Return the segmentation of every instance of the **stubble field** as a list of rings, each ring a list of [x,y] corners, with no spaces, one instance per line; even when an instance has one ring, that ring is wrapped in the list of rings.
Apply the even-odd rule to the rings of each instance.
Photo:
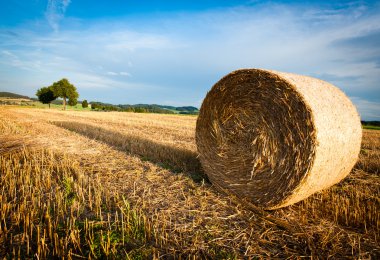
[[[330,258],[350,258],[375,259],[380,257],[380,131],[364,130],[360,159],[348,177],[338,184],[290,207],[274,211],[263,211],[229,196],[219,193],[207,180],[198,161],[194,136],[196,117],[192,116],[146,114],[111,112],[66,111],[2,106],[0,113],[0,257],[42,258],[61,257],[77,259],[86,258],[157,259],[213,259],[292,258],[310,257],[323,259]]]

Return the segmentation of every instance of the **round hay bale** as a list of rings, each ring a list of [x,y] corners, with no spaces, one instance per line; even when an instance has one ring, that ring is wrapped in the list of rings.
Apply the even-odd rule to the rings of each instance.
[[[241,69],[228,74],[215,84],[204,99],[197,122],[196,131],[196,142],[202,167],[210,180],[216,187],[240,197],[266,209],[275,209],[290,205],[304,199],[317,191],[327,188],[343,179],[350,171],[357,160],[360,149],[362,133],[360,118],[355,107],[344,93],[334,86],[321,80],[301,75],[258,69]]]

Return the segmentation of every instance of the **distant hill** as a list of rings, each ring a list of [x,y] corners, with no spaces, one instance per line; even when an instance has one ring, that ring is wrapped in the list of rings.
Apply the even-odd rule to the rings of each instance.
[[[0,92],[0,105],[9,105],[28,106],[34,106],[34,102],[27,96],[17,94],[9,92]]]
[[[142,104],[137,104],[134,106],[156,106],[165,109],[177,111],[188,112],[199,112],[198,108],[191,106],[185,106],[179,107],[164,105],[160,105],[154,104],[150,105]]]
[[[25,96],[9,92],[0,92],[0,97],[5,97],[19,99],[31,99],[27,96]]]
[[[380,121],[361,121],[362,125],[365,126],[375,126],[380,127]]]
[[[199,111],[196,107],[190,106],[184,106],[182,107],[177,107],[176,110],[179,111],[195,112],[199,112]]]
[[[153,104],[136,104],[132,105],[128,104],[123,104],[115,105],[106,103],[98,102],[93,102],[92,100],[91,104],[93,108],[98,110],[115,111],[123,111],[138,112],[142,113],[147,112],[152,113],[175,114],[198,114],[199,110],[195,107],[191,106],[187,106],[179,107],[163,105]]]

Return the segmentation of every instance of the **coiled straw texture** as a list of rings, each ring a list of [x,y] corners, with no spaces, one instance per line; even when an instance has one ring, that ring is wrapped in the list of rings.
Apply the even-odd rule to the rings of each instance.
[[[357,160],[360,149],[362,133],[360,119],[356,109],[346,95],[333,85],[318,79],[294,74],[258,69],[241,69],[227,75],[214,85],[207,95],[201,107],[196,129],[196,142],[202,167],[212,183],[219,188],[266,209],[275,209],[293,204],[309,196],[315,192],[329,187],[343,179],[350,171]]]

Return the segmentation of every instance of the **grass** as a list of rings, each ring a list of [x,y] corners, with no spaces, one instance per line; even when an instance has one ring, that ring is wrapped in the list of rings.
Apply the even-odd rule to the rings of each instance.
[[[49,109],[49,105],[41,103],[41,102],[28,99],[12,98],[4,97],[0,97],[0,104],[13,105],[26,107],[33,108],[42,108]],[[82,104],[77,103],[75,106],[71,106],[67,105],[65,110],[82,111],[90,111],[91,109],[90,107],[84,108],[83,109]],[[50,104],[50,109],[63,110],[63,105],[54,104]]]
[[[363,125],[363,129],[376,130],[380,130],[380,126],[367,125]]]
[[[107,258],[136,259],[181,258],[185,259],[300,258],[379,258],[380,204],[380,131],[364,130],[362,148],[359,160],[350,175],[340,183],[328,189],[315,194],[304,201],[283,209],[265,212],[250,208],[234,198],[218,193],[206,179],[198,162],[194,137],[196,117],[111,112],[105,113],[82,111],[63,111],[55,109],[27,109],[19,107],[0,107],[0,189],[0,258]]]
[[[76,104],[75,106],[71,106],[67,105],[66,108],[66,110],[73,111],[91,111],[91,109],[90,107],[84,108],[83,109],[82,104]],[[47,104],[43,104],[39,102],[35,102],[34,101],[33,106],[37,108],[42,108],[49,109],[49,105]],[[63,110],[63,105],[51,104],[50,107],[50,109]]]

